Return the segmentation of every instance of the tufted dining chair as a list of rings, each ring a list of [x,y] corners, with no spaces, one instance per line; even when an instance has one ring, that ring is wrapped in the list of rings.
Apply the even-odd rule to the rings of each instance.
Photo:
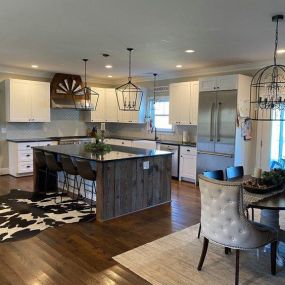
[[[241,182],[234,182],[213,180],[201,175],[199,177],[199,183],[201,195],[201,217],[202,233],[204,237],[203,247],[198,267],[199,272],[201,270],[206,256],[209,241],[221,246],[236,250],[236,265],[235,284],[239,283],[239,260],[240,250],[250,250],[262,247],[270,243],[271,245],[271,274],[276,275],[276,260],[277,238],[277,231],[267,226],[249,221],[244,214],[243,203],[243,190]]]

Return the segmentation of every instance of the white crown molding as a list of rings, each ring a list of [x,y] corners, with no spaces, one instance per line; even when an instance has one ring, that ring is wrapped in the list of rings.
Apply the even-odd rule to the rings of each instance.
[[[233,65],[214,67],[199,68],[193,69],[181,70],[162,74],[158,76],[158,80],[168,80],[181,78],[192,77],[196,77],[211,76],[216,74],[239,73],[253,71],[257,70],[265,66],[272,64],[272,59],[271,61],[255,62]],[[40,78],[51,79],[55,72],[51,72],[32,69],[30,69],[0,65],[0,73],[11,74],[11,78],[14,75],[27,76]],[[99,77],[95,77],[89,76],[88,79],[89,84],[102,84],[111,86],[115,86],[123,83],[128,79],[125,77],[114,79],[107,79]],[[151,76],[136,76],[132,78],[134,82],[147,82],[153,80]],[[285,64],[285,59],[283,58],[278,60],[278,64]],[[84,76],[84,74],[80,74],[78,75]]]
[[[251,71],[256,71],[268,65],[273,64],[272,60],[270,61],[256,62],[250,63],[222,66],[216,67],[200,68],[177,71],[164,74],[158,76],[158,80],[166,80],[182,78],[189,77],[199,77],[217,75],[215,74],[239,73]],[[152,78],[144,76],[146,77],[135,77],[134,80],[136,82],[143,82],[152,81]],[[279,64],[285,64],[285,60],[283,59],[278,61]]]
[[[41,70],[36,69],[32,69],[17,67],[2,65],[0,63],[0,73],[11,75],[11,77],[16,76],[23,76],[39,78],[43,78],[51,80],[53,76],[56,72],[43,71]],[[89,84],[102,84],[111,85],[115,84],[111,81],[113,80],[108,79],[93,77],[90,76],[88,79]],[[79,74],[83,79],[84,75],[85,74]]]

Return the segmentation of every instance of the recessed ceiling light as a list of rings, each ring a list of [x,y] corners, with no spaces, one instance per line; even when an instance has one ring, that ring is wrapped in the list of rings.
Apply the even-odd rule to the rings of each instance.
[[[194,53],[196,51],[189,49],[185,50],[186,53]]]
[[[278,52],[276,53],[280,54],[284,54],[285,53],[285,49],[280,49],[276,51]]]
[[[176,65],[176,68],[182,68],[182,65],[178,64],[180,65]]]
[[[112,78],[113,76],[112,75],[108,75],[108,78]]]
[[[32,68],[38,68],[39,66],[35,64],[31,65]]]
[[[105,65],[105,68],[110,69],[112,68],[112,65]]]

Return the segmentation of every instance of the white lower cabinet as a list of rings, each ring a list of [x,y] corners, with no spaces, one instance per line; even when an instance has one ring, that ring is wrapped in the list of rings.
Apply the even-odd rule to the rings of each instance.
[[[157,146],[156,141],[146,140],[136,140],[132,142],[132,147],[137,148],[148,149],[152,150],[153,149],[155,150]]]
[[[21,143],[13,142],[9,142],[8,146],[9,148],[9,174],[13,176],[18,177],[32,175],[33,171],[33,152],[32,148],[36,146],[40,146],[55,145],[57,144],[57,141],[42,141],[40,142],[19,142]]]
[[[179,181],[184,180],[194,182],[196,185],[196,171],[197,153],[197,149],[194,147],[180,146],[180,150],[179,167],[180,167],[179,174]]]

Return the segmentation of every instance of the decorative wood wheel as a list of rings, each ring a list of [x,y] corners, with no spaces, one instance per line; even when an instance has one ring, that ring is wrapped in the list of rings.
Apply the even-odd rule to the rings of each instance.
[[[81,91],[83,86],[83,82],[82,81],[81,76],[68,74],[56,73],[53,78],[51,84],[51,98],[58,98],[60,95],[61,97],[65,95],[70,97],[75,95],[78,96],[83,96],[82,92]]]

